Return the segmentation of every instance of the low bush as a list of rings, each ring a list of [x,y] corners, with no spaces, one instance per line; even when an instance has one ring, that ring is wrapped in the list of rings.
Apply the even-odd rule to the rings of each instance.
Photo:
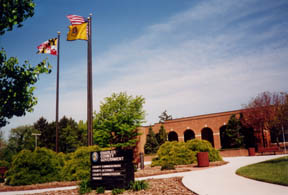
[[[38,148],[32,152],[29,150],[23,150],[17,154],[12,162],[11,166],[6,175],[6,184],[15,186],[16,185],[25,185],[55,181],[59,181],[61,179],[59,174],[62,167],[60,161],[57,157],[57,155],[54,151],[44,148]]]
[[[105,192],[105,188],[101,186],[102,187],[98,187],[96,190],[96,193],[99,194],[104,193]]]
[[[126,189],[120,189],[116,188],[112,190],[112,195],[122,194],[125,190]]]
[[[194,139],[186,142],[187,147],[196,154],[199,152],[208,152],[209,156],[209,161],[213,162],[216,161],[222,161],[222,159],[218,151],[213,147],[209,141],[203,140]]]
[[[61,172],[61,177],[62,175],[63,180],[69,181],[84,180],[90,177],[90,169],[91,165],[90,158],[90,152],[96,151],[100,151],[100,147],[96,145],[87,147],[82,147],[78,148],[74,153],[69,154],[69,159],[66,161],[64,166]]]
[[[129,189],[134,190],[132,191],[137,191],[144,190],[148,188],[148,183],[144,180],[139,181],[131,182],[130,185]]]
[[[90,181],[89,179],[86,179],[82,180],[79,184],[79,191],[78,189],[79,194],[91,193],[90,192],[92,191]]]
[[[198,152],[208,152],[209,156],[209,161],[213,162],[214,161],[221,161],[222,159],[218,151],[214,148],[212,146],[208,141],[204,140],[192,139],[194,140],[190,140],[187,142],[175,142],[177,141],[170,142],[166,142],[162,145],[161,146],[157,152],[157,157],[153,158],[151,166],[161,166],[161,170],[168,169],[173,169],[175,164],[176,165],[180,165],[191,164],[195,162],[196,162],[197,158],[196,156]]]
[[[162,145],[161,146],[157,152],[157,154],[158,158],[154,158],[152,161],[152,166],[168,166],[165,164],[177,165],[190,164],[196,161],[196,154],[192,151],[187,148],[186,143],[182,142],[178,142],[174,141],[175,142],[166,142]]]

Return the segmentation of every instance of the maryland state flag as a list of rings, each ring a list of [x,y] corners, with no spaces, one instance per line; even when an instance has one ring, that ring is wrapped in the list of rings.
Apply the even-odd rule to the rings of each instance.
[[[69,27],[69,31],[67,36],[67,40],[71,41],[74,40],[88,40],[87,31],[87,27],[88,23],[86,22],[78,25],[70,25]]]
[[[49,39],[49,40],[44,42],[36,48],[38,49],[37,54],[41,53],[45,53],[53,55],[57,55],[57,45],[58,39],[56,38],[51,38],[53,39]]]

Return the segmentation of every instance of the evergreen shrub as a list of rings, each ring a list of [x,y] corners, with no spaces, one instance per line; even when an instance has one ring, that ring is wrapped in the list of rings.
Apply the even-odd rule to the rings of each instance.
[[[196,156],[198,152],[208,152],[209,156],[209,161],[213,162],[216,161],[222,161],[222,159],[218,151],[213,147],[212,146],[209,141],[203,140],[194,139],[186,142],[178,142],[174,141],[172,142],[166,142],[162,145],[160,147],[155,158],[152,159],[152,163],[151,166],[161,166],[161,169],[173,169],[174,165],[180,165],[191,164],[195,162],[196,162],[197,158],[197,156]]]
[[[213,147],[209,141],[205,140],[202,140],[194,139],[186,142],[187,147],[197,155],[198,152],[208,152],[209,157],[209,161],[211,162],[218,161],[222,161],[222,159],[218,151]]]
[[[167,162],[164,161],[161,166],[161,170],[174,170],[175,168],[174,164]]]
[[[53,151],[45,148],[38,148],[32,152],[29,150],[23,150],[15,156],[10,168],[6,174],[6,184],[15,186],[18,185],[27,185],[31,184],[42,183],[61,180],[59,173],[61,169],[61,161],[57,158],[57,154]]]
[[[0,167],[5,167],[9,168],[9,162],[8,162],[4,160],[0,160]]]
[[[90,152],[96,151],[100,151],[100,147],[96,145],[92,146],[86,147],[80,147],[74,152],[70,154],[68,160],[66,161],[64,166],[61,172],[61,177],[62,175],[63,180],[70,181],[84,180],[90,177],[90,169],[91,165],[90,158]]]
[[[165,142],[159,149],[157,153],[158,158],[154,158],[152,161],[152,166],[162,166],[166,164],[179,165],[190,164],[196,161],[196,154],[192,151],[187,148],[186,143],[173,141],[174,142]]]

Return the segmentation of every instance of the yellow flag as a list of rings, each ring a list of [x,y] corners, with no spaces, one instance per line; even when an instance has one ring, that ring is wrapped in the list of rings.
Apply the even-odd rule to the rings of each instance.
[[[88,40],[87,31],[87,24],[89,23],[81,23],[83,24],[75,25],[70,25],[69,27],[69,31],[67,36],[67,40],[71,40],[69,41],[76,40]]]

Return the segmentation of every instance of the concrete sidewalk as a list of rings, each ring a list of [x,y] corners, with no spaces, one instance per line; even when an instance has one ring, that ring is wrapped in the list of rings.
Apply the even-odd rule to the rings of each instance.
[[[230,162],[223,166],[208,169],[197,171],[189,172],[189,174],[184,176],[182,180],[183,184],[192,191],[200,195],[288,195],[288,187],[256,181],[239,176],[235,174],[236,170],[240,167],[275,158],[280,157],[285,155],[272,155],[268,156],[241,157],[224,158],[224,160]],[[287,169],[282,171],[288,171],[288,164]]]
[[[0,195],[17,195],[32,194],[41,193],[53,191],[70,190],[75,189],[79,186],[68,186],[70,187],[65,187],[53,188],[41,189],[33,190],[17,191],[1,192],[0,191]]]

